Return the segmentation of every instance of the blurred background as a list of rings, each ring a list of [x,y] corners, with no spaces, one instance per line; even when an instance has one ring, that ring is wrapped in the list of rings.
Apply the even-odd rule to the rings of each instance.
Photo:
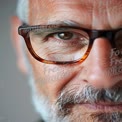
[[[12,42],[10,36],[10,17],[15,14],[15,12],[17,0],[0,0],[0,122],[36,122],[36,119],[37,121],[39,117],[35,111],[33,105],[32,106],[31,93],[30,88],[28,82],[27,77],[22,74],[19,71],[16,65],[16,56],[14,50],[12,46]]]

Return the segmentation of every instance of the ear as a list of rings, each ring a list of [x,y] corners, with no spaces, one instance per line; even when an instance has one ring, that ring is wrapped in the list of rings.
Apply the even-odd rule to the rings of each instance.
[[[27,74],[27,69],[24,58],[23,51],[22,43],[24,43],[21,41],[24,41],[20,35],[18,33],[18,28],[22,23],[18,17],[17,16],[13,16],[11,19],[11,36],[13,45],[15,49],[17,59],[17,63],[18,67],[23,73]]]

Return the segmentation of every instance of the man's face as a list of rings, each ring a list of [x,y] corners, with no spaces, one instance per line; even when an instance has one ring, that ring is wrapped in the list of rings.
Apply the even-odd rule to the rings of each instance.
[[[120,118],[122,121],[122,89],[121,91],[122,83],[122,61],[117,66],[115,63],[111,64],[111,54],[113,50],[109,41],[105,38],[97,38],[94,42],[91,50],[88,57],[84,62],[76,64],[63,65],[49,64],[45,64],[40,62],[35,59],[28,52],[28,57],[32,68],[34,79],[34,85],[38,95],[38,100],[42,98],[49,104],[47,109],[56,111],[48,114],[52,116],[57,116],[49,121],[56,122],[63,120],[60,122],[98,122],[96,121],[103,122],[119,122]],[[45,25],[53,23],[54,24],[61,21],[65,21],[70,23],[75,22],[79,26],[84,28],[93,29],[98,29],[109,30],[116,29],[122,27],[122,0],[108,0],[104,1],[94,0],[69,0],[71,1],[63,0],[29,0],[31,1],[29,6],[30,10],[29,17],[29,25]],[[38,108],[38,110],[43,111],[42,108]],[[121,67],[118,73],[118,66]],[[55,119],[59,117],[61,119]]]

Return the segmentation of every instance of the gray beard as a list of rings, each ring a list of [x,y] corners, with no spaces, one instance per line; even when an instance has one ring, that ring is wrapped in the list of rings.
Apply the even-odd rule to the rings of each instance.
[[[76,111],[76,114],[71,114],[67,108],[63,108],[63,105],[69,102],[71,102],[71,96],[67,97],[67,94],[66,96],[62,96],[65,95],[62,93],[67,91],[63,90],[58,99],[54,105],[50,105],[48,98],[47,98],[44,96],[37,93],[34,82],[35,82],[33,77],[30,78],[30,83],[32,90],[32,97],[33,103],[37,112],[38,112],[45,122],[121,122],[122,120],[122,113],[120,112],[107,113],[91,114],[87,114],[89,115],[84,118],[84,115],[78,114]],[[121,99],[119,96],[120,99],[115,98],[117,99],[115,100],[121,101]],[[112,97],[110,93],[109,94],[108,91],[106,93],[111,96]],[[78,99],[77,100],[73,102],[78,102]],[[96,99],[93,96],[94,100]],[[89,96],[87,92],[86,94]],[[98,99],[97,96],[96,98]],[[93,98],[92,101],[93,103]],[[80,96],[80,94],[78,95]],[[90,97],[89,99],[91,99]],[[61,106],[62,104],[62,108]],[[95,94],[94,95],[95,97]],[[79,99],[81,100],[80,98]]]
[[[39,114],[44,121],[47,122],[69,122],[67,118],[65,116],[64,118],[60,117],[56,114],[55,105],[50,105],[49,100],[43,95],[38,94],[38,92],[36,90],[34,82],[35,82],[33,77],[31,76],[29,80],[29,83],[32,89],[32,101],[37,113],[39,113]]]

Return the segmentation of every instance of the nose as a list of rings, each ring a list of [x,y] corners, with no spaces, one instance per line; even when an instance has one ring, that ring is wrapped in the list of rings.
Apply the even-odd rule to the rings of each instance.
[[[118,67],[114,65],[111,65],[111,61],[113,60],[111,56],[112,47],[111,46],[110,41],[105,38],[96,38],[94,42],[90,53],[86,60],[84,62],[84,66],[86,69],[87,73],[84,73],[84,80],[86,81],[93,86],[97,88],[111,88],[119,84],[121,80],[122,83],[122,73],[118,73],[117,71]]]

